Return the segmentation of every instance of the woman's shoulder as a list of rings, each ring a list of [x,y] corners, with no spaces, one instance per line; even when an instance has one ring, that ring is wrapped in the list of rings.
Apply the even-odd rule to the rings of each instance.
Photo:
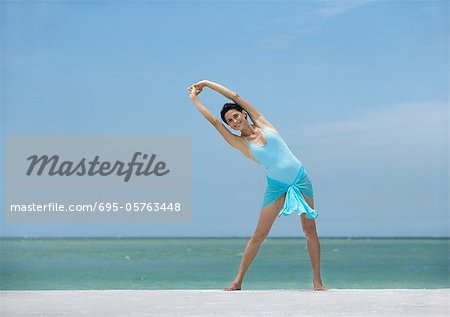
[[[254,125],[261,129],[268,130],[275,133],[280,136],[279,132],[275,129],[276,128],[272,126],[274,125]]]

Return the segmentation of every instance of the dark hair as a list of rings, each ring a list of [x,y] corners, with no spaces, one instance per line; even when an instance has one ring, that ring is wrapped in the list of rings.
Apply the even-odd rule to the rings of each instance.
[[[229,110],[234,109],[241,112],[245,111],[245,109],[239,105],[235,103],[225,103],[220,113],[222,119],[227,125],[228,123],[225,119],[225,115]],[[248,117],[246,116],[245,116],[246,118]]]

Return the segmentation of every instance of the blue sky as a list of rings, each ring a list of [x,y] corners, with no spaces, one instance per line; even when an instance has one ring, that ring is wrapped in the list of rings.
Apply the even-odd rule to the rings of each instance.
[[[448,1],[442,1],[170,1],[70,1],[2,1],[0,9],[2,137],[13,134],[54,135],[76,134],[89,135],[191,135],[193,140],[193,222],[183,224],[19,224],[1,223],[1,235],[9,236],[250,236],[256,226],[265,185],[264,169],[229,146],[188,100],[185,88],[194,82],[207,79],[220,83],[238,92],[256,106],[280,132],[292,150],[307,168],[314,187],[318,231],[321,236],[449,236],[448,79]],[[298,216],[277,218],[271,236],[303,236]],[[201,96],[203,102],[217,117],[225,98],[206,89]],[[230,199],[236,202],[233,208],[223,202]]]

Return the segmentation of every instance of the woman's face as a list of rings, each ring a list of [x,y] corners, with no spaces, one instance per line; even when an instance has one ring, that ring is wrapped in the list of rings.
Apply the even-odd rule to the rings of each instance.
[[[227,111],[225,115],[224,116],[227,123],[230,127],[236,130],[241,130],[246,122],[246,120],[245,115],[241,112],[235,109],[230,109],[232,110]]]

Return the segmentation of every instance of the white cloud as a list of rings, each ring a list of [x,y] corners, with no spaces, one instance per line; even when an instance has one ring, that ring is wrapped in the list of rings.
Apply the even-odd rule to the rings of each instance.
[[[281,13],[275,18],[271,22],[270,32],[264,32],[265,36],[257,41],[256,45],[259,49],[266,50],[281,50],[289,48],[300,36],[320,30],[321,26],[328,20],[344,14],[355,8],[368,4],[375,0],[362,0],[360,1],[335,1],[297,2],[285,6]]]
[[[376,109],[370,109],[347,119],[333,122],[310,124],[302,127],[299,136],[303,147],[307,146],[309,151],[313,152],[317,159],[325,164],[346,166],[402,168],[437,168],[448,169],[449,136],[448,131],[449,113],[448,104],[444,102],[416,102],[412,103],[404,103]]]
[[[322,4],[320,7],[313,11],[314,14],[323,19],[327,19],[341,15],[355,8],[369,3],[375,0],[362,0],[360,1],[318,1]]]

